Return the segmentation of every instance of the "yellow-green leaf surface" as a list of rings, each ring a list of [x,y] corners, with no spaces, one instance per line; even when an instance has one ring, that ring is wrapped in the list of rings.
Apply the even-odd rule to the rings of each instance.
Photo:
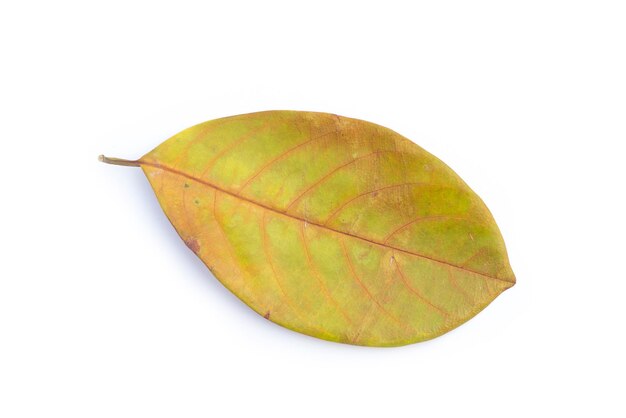
[[[441,335],[473,317],[515,281],[500,232],[484,202],[443,162],[392,130],[367,122],[330,114],[292,111],[270,111],[224,118],[203,123],[180,132],[137,161],[149,180],[165,213],[187,246],[194,251],[228,289],[262,316],[290,329],[330,341],[372,346],[396,346],[422,341]]]

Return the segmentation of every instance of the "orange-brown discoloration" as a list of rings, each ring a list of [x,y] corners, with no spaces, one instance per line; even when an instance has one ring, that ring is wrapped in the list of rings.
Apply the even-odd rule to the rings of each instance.
[[[198,241],[194,238],[190,238],[185,240],[185,244],[186,244],[188,248],[190,248],[193,252],[197,254],[198,253],[200,249],[200,245]]]

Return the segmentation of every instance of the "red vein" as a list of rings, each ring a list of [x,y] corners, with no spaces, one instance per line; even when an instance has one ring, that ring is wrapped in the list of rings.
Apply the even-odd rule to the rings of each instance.
[[[374,311],[376,306],[375,304],[371,304],[369,309],[363,318],[359,327],[355,335],[351,338],[351,342],[354,343],[358,340],[369,321]],[[382,292],[384,298],[388,294],[390,287],[390,283],[391,285],[393,276],[389,274],[387,280],[383,283],[383,287]]]
[[[259,132],[265,129],[269,126],[269,120],[261,126],[250,130],[241,136],[236,140],[216,154],[207,164],[204,170],[199,177],[202,178],[206,175],[216,162],[228,152],[232,150],[237,146],[249,139]]]
[[[423,302],[432,308],[436,310],[440,314],[445,317],[449,317],[449,313],[434,304],[424,296],[416,289],[412,286],[410,284],[403,273],[400,266],[398,261],[394,258],[395,264],[398,272],[405,286],[415,295]]]
[[[228,240],[226,232],[225,232],[221,223],[217,215],[217,209],[216,211],[217,201],[217,191],[218,190],[214,191],[213,208],[212,210],[213,214],[213,218],[214,218],[219,230],[220,230],[222,236],[227,243],[230,244],[230,241]],[[230,255],[235,259],[234,254]]]
[[[370,156],[375,155],[386,152],[398,152],[393,150],[379,150],[374,152],[367,154],[352,160],[332,170],[313,184],[299,195],[290,203],[288,205],[284,211],[285,213],[289,211],[290,208],[309,192],[309,191],[318,186],[338,171],[345,167],[354,163],[359,160],[366,158]]]
[[[137,163],[143,166],[148,166],[163,170],[192,180],[231,196],[259,207],[263,208],[276,214],[303,222],[307,221],[309,225],[313,225],[328,231],[345,236],[351,237],[366,242],[403,253],[444,265],[447,265],[463,271],[491,279],[510,283],[514,282],[511,280],[498,278],[471,269],[429,256],[394,246],[384,242],[381,242],[347,232],[333,229],[324,225],[289,214],[272,207],[243,196],[239,196],[232,192],[222,188],[207,181],[193,176],[179,170],[160,164],[138,160]]]
[[[274,279],[280,290],[282,294],[284,299],[291,308],[295,311],[289,302],[287,295],[282,285],[274,266],[271,255],[269,249],[268,241],[268,237],[266,229],[266,213],[268,212],[263,212],[261,224],[261,228],[263,240],[263,248],[266,255],[273,274]]]
[[[193,139],[189,141],[174,163],[175,166],[184,159],[188,155],[189,151],[193,145],[197,143],[205,134],[212,131],[216,129],[224,123],[208,124],[201,129]],[[189,229],[190,224],[187,213],[186,200],[186,196],[187,188],[185,187],[182,192],[182,201],[183,211],[185,214],[186,222]]]
[[[355,280],[368,296],[384,314],[394,321],[397,325],[404,329],[409,328],[409,324],[404,323],[397,318],[386,310],[380,303],[371,293],[357,275],[353,264],[348,253],[343,239],[340,240],[344,255],[350,270]]]
[[[332,304],[335,308],[346,320],[350,325],[354,325],[350,319],[345,311],[341,307],[337,301],[333,298],[328,289],[321,279],[320,274],[313,262],[307,242],[304,230],[305,224],[301,222],[301,226],[300,230],[303,244],[308,261],[312,271],[318,282],[321,290],[324,295]]]
[[[486,248],[484,247],[482,247],[476,252],[468,258],[460,265],[465,266],[468,264],[476,258],[482,255],[486,252]]]
[[[415,182],[409,182],[405,183],[387,186],[377,189],[360,194],[350,199],[341,205],[334,211],[332,213],[326,220],[322,225],[326,225],[348,205],[354,201],[364,196],[371,194],[388,189],[406,186],[413,185],[433,185],[429,183]]]
[[[188,142],[178,158],[176,160],[173,165],[176,165],[185,158],[188,154],[191,147],[197,143],[200,139],[204,137],[205,134],[214,130],[223,125],[224,121],[223,123],[208,124],[202,128],[194,138]]]
[[[472,220],[465,218],[446,215],[437,215],[435,216],[427,216],[421,217],[414,219],[409,222],[402,225],[394,230],[386,236],[383,240],[383,244],[385,244],[397,233],[403,230],[413,224],[417,222],[436,219],[452,219],[470,221]]]
[[[245,279],[245,275],[241,267],[235,262],[236,258],[232,246],[224,229],[218,217],[216,208],[217,204],[217,190],[214,190],[214,195],[212,213],[216,224],[217,224],[220,235],[224,241],[227,249],[233,261],[233,265],[242,273],[244,287],[247,287],[247,280]],[[260,307],[260,305],[251,294],[246,295]]]
[[[179,156],[173,163],[174,166],[178,165],[188,154],[191,147],[197,143],[201,139],[209,132],[213,131],[225,123],[224,119],[221,120],[221,123],[208,123],[204,126],[200,130],[185,146],[183,150],[181,151]],[[183,190],[183,195],[185,192]]]
[[[309,143],[326,136],[337,131],[332,131],[319,135],[315,137],[311,137],[306,141],[293,147],[282,153],[267,163],[262,167],[254,174],[246,180],[237,193],[238,195],[260,174],[276,162],[281,159],[285,157],[292,152],[308,144]]]
[[[328,333],[316,327],[309,322],[304,319],[300,314],[299,310],[295,308],[291,302],[289,297],[284,289],[278,274],[273,263],[273,260],[269,248],[268,240],[268,236],[266,228],[266,216],[267,212],[264,211],[262,216],[261,225],[261,231],[263,239],[262,243],[264,244],[262,246],[267,258],[270,266],[273,273],[273,277],[275,282],[281,291],[283,300],[291,310],[303,323],[308,325],[312,328],[316,330],[321,334],[326,334]]]
[[[464,296],[466,300],[470,305],[474,305],[474,298],[471,297],[464,289],[459,286],[455,277],[454,276],[452,271],[449,266],[446,269],[448,276],[450,282],[453,287],[454,288]]]

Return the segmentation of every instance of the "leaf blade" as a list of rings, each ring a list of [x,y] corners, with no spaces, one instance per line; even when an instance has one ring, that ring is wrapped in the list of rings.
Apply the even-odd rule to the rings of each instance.
[[[324,114],[278,111],[239,116],[207,122],[178,134],[139,160],[168,218],[181,236],[227,288],[263,316],[291,329],[329,340],[362,345],[400,345],[432,338],[468,320],[514,282],[503,241],[487,207],[454,172],[434,157],[396,133],[371,123]],[[454,238],[441,241],[441,236]]]

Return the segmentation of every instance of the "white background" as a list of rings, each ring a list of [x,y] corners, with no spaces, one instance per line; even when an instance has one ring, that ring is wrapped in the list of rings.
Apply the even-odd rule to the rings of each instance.
[[[410,2],[380,1],[250,2],[62,1],[1,1],[0,6],[0,182],[2,201],[0,208],[0,417],[204,417],[259,416],[278,417],[461,416],[474,417],[580,416],[625,417],[625,253],[626,7],[624,1],[452,1]],[[97,163],[98,154],[136,159],[181,129],[217,117],[270,109],[320,110],[373,121],[407,136],[451,165],[487,203],[503,231],[518,282],[469,323],[433,341],[394,349],[373,349],[329,343],[288,331],[261,318],[225,290],[185,246],[165,218],[140,170]]]

